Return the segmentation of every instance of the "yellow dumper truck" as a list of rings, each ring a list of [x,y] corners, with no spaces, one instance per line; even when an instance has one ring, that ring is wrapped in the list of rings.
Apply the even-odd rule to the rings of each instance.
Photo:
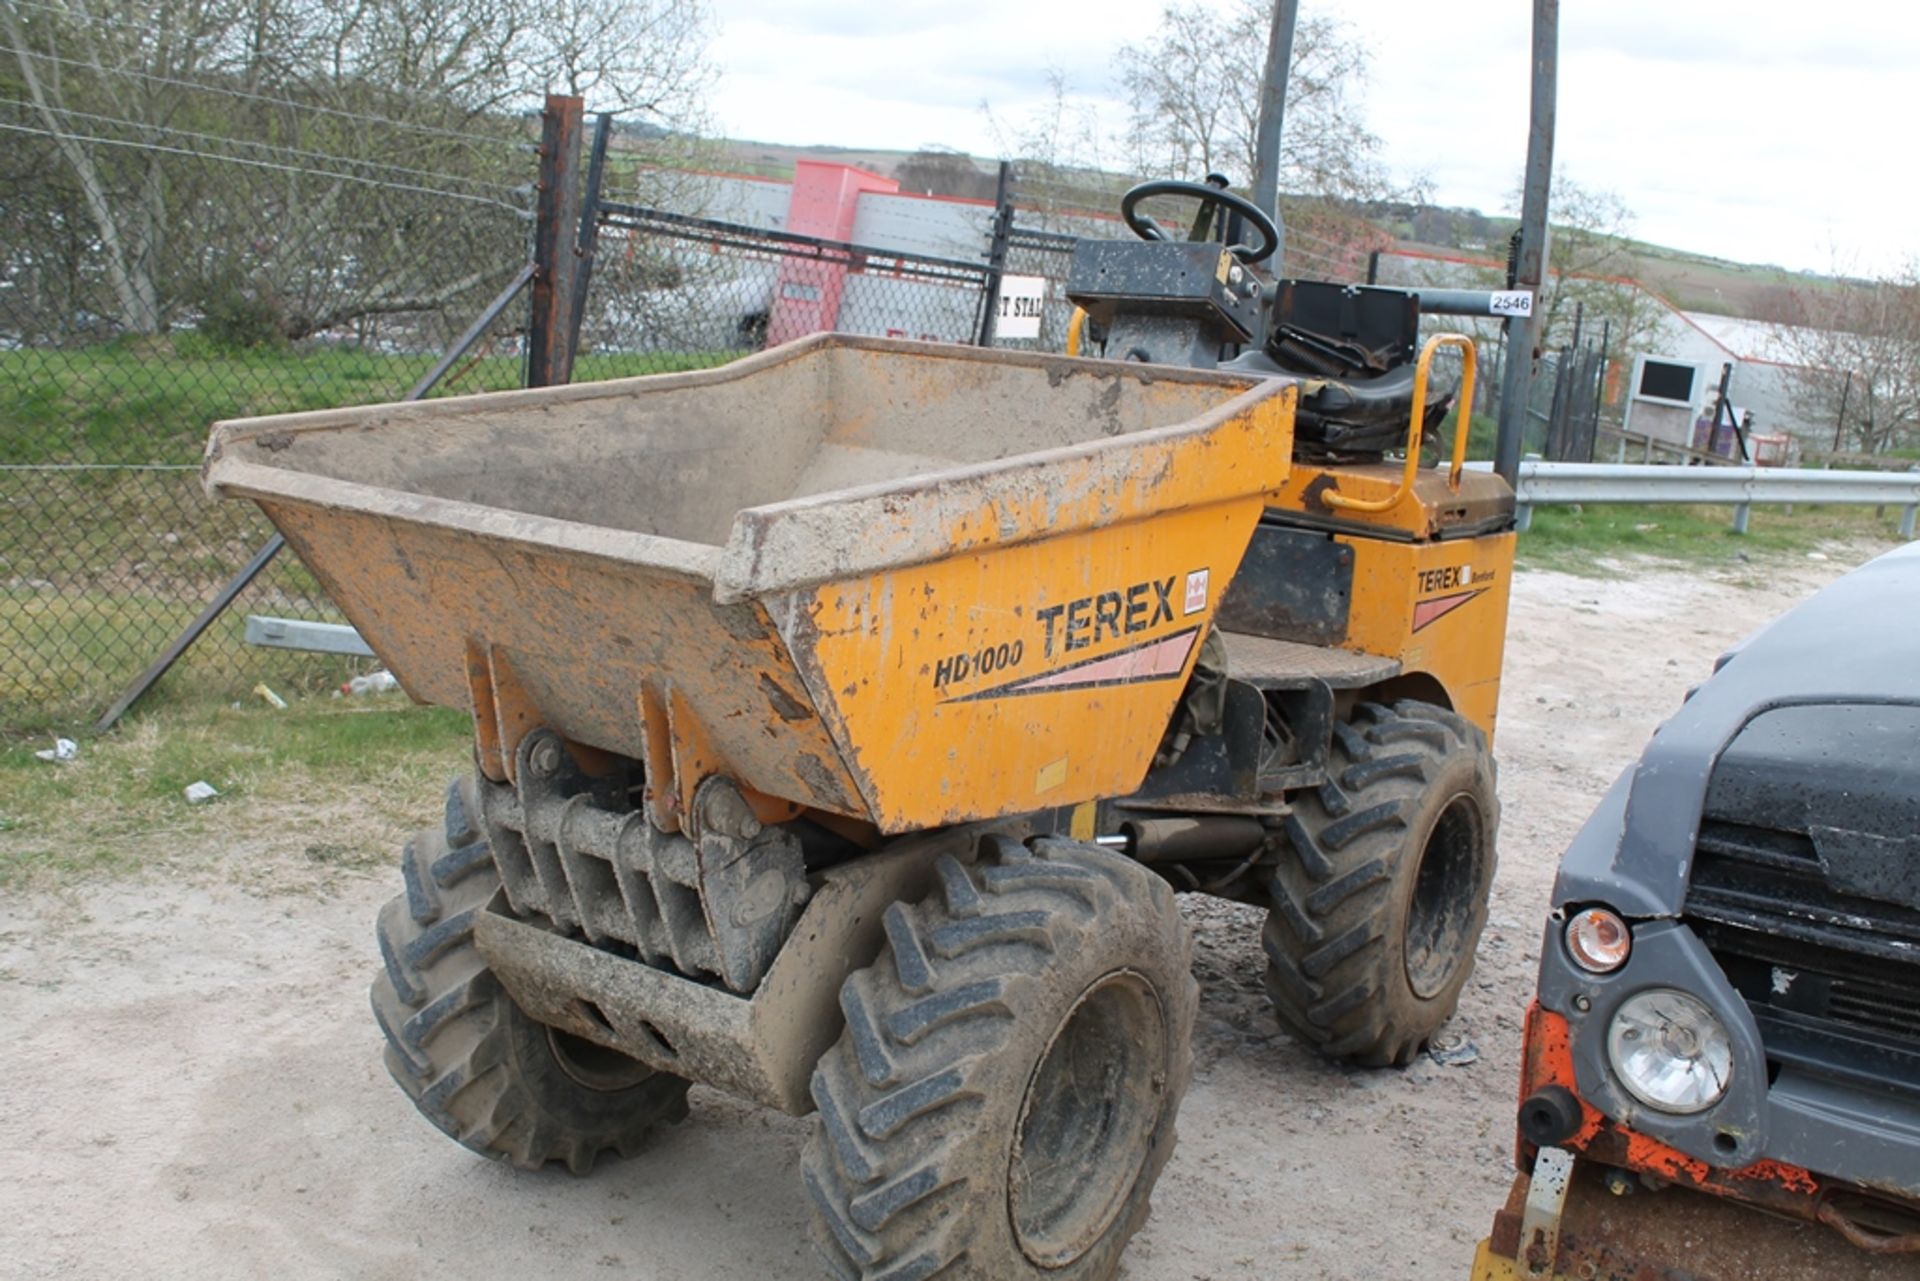
[[[1494,475],[1463,470],[1463,433],[1436,467],[1421,454],[1455,400],[1471,401],[1471,347],[1457,397],[1431,374],[1447,338],[1420,346],[1415,294],[1266,279],[1254,270],[1274,231],[1257,209],[1209,186],[1175,190],[1241,213],[1261,245],[1172,240],[1129,205],[1141,242],[1083,243],[1068,292],[1106,331],[1105,359],[818,335],[712,370],[614,382],[220,423],[208,447],[208,487],[258,502],[414,699],[472,712],[475,767],[447,790],[444,821],[406,843],[402,893],[380,914],[373,1002],[392,1075],[428,1119],[462,1145],[526,1168],[634,1152],[698,1081],[815,1121],[801,1170],[827,1272],[853,1278],[1110,1276],[1172,1148],[1197,1003],[1176,891],[1211,893],[1267,907],[1268,986],[1282,1023],[1329,1054],[1370,1066],[1407,1063],[1454,1010],[1485,918],[1498,820],[1491,749],[1513,547],[1511,491]]]

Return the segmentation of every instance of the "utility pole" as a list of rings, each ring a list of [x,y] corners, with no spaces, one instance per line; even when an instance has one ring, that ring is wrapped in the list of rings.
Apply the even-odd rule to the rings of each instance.
[[[1254,204],[1271,215],[1281,234],[1280,241],[1270,259],[1276,272],[1284,258],[1284,225],[1278,205],[1278,180],[1286,91],[1298,11],[1298,0],[1275,0],[1256,131],[1256,171],[1252,178]]]
[[[1522,215],[1513,288],[1533,292],[1536,311],[1548,256],[1548,213],[1553,156],[1557,78],[1558,0],[1533,0],[1531,103]],[[1531,386],[1539,322],[1536,313],[1508,320],[1508,346],[1498,418],[1496,469],[1511,484],[1516,483]]]

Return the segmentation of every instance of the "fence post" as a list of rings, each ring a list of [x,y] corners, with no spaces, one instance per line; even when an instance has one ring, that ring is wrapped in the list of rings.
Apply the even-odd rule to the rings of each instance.
[[[1845,377],[1836,420],[1833,450],[1836,454],[1841,451],[1843,440],[1843,432],[1847,406],[1851,387],[1852,373],[1848,370]]]
[[[1903,510],[1899,534],[1903,539],[1910,540],[1915,539],[1916,527],[1916,517],[1920,515],[1920,504],[1909,504]]]
[[[569,321],[567,346],[569,365],[578,353],[597,247],[606,158],[612,126],[612,113],[599,113],[588,165],[585,193],[581,207],[575,253],[578,261]]]
[[[1751,508],[1750,502],[1742,502],[1734,507],[1732,531],[1738,535],[1744,535],[1748,533]]]
[[[580,224],[579,172],[584,101],[578,97],[548,94],[545,104],[536,208],[535,268],[528,346],[527,387],[562,385],[570,380],[573,356],[570,330],[579,275],[577,249]]]
[[[991,241],[988,253],[988,272],[977,345],[988,348],[994,341],[1001,290],[1014,214],[1011,199],[1011,163],[1003,160],[1000,164]]]

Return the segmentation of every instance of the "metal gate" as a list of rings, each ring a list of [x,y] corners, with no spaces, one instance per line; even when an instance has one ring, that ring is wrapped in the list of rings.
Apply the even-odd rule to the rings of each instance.
[[[704,367],[820,331],[960,343],[979,342],[992,268],[988,261],[968,262],[785,232],[610,201],[600,206],[600,236],[582,321],[573,376],[576,380]]]

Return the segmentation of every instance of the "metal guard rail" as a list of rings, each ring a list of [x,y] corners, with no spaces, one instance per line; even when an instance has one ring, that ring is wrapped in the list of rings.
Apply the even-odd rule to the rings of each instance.
[[[1746,533],[1752,503],[1896,506],[1902,508],[1901,537],[1913,539],[1920,508],[1920,470],[1906,473],[1767,468],[1753,466],[1697,467],[1620,464],[1590,464],[1526,460],[1520,464],[1516,494],[1516,528],[1528,529],[1532,507],[1552,504],[1615,503],[1733,505],[1735,532]],[[1472,464],[1483,470],[1490,464]]]

